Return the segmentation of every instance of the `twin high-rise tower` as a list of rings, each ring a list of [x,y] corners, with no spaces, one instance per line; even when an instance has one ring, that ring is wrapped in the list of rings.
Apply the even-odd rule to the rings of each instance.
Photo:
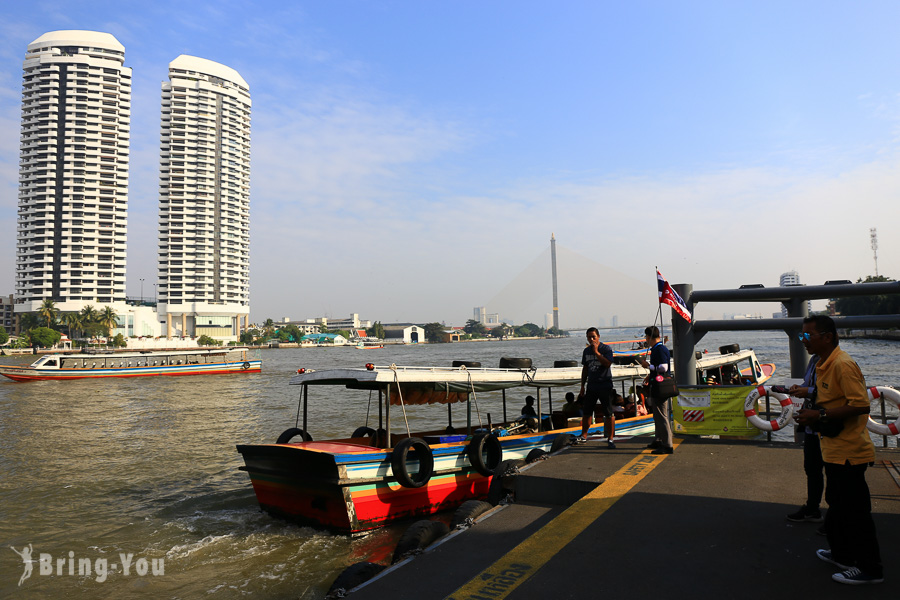
[[[120,316],[128,312],[125,296],[129,150],[131,111],[131,69],[124,66],[124,47],[110,34],[86,31],[57,31],[44,34],[27,47],[23,78],[19,201],[16,267],[16,313],[34,312],[49,298],[61,312],[77,311],[86,306],[112,306]],[[222,339],[233,338],[249,323],[249,232],[250,98],[248,85],[236,71],[213,61],[181,55],[169,64],[169,81],[162,84],[159,210],[158,318],[165,323],[162,333],[168,337],[205,334]]]

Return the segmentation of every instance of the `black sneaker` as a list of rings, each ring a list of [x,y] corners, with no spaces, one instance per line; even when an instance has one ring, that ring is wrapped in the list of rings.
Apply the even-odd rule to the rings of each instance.
[[[840,583],[854,585],[876,584],[884,582],[883,577],[877,577],[863,572],[859,569],[854,567],[842,572],[832,575],[832,579]]]
[[[825,549],[820,549],[816,551],[817,557],[824,561],[834,565],[841,569],[848,570],[854,568],[849,565],[840,562],[834,559],[831,550]]]
[[[790,514],[786,517],[789,521],[796,522],[821,522],[824,521],[819,508],[811,509],[806,505],[802,505],[796,512]]]
[[[656,455],[664,455],[673,454],[674,450],[672,447],[665,447],[661,446],[650,453]]]

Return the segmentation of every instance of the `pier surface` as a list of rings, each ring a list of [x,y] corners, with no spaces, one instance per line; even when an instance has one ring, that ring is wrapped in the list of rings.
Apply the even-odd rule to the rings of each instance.
[[[802,597],[836,598],[838,594],[895,599],[900,571],[900,450],[878,448],[876,464],[867,473],[886,580],[880,585],[848,586],[831,581],[831,574],[840,570],[816,558],[816,549],[828,547],[825,537],[815,533],[821,523],[793,523],[784,518],[805,501],[806,483],[800,446],[777,443],[696,439],[680,440],[674,455],[653,455],[646,449],[647,437],[618,441],[614,451],[600,440],[567,449],[524,469],[516,478],[516,502],[496,509],[468,529],[455,532],[427,550],[394,566],[349,595],[353,599],[427,599],[638,598],[663,598],[775,600]]]

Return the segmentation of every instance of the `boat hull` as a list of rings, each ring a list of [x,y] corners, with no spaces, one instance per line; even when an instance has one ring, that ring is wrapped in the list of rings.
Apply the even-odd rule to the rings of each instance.
[[[112,378],[135,377],[204,375],[236,373],[261,373],[261,360],[244,361],[215,364],[211,363],[196,365],[180,365],[145,367],[133,367],[90,369],[46,369],[34,368],[29,366],[21,367],[6,366],[0,367],[0,374],[15,381],[63,380],[93,378]]]
[[[424,516],[455,508],[467,500],[487,497],[492,477],[479,474],[470,463],[467,454],[468,441],[433,445],[434,473],[426,484],[418,488],[407,488],[399,484],[391,466],[391,451],[347,441],[330,441],[281,444],[241,445],[236,448],[242,455],[261,509],[275,516],[302,524],[323,527],[339,532],[353,534],[380,527],[399,519]],[[580,426],[544,432],[499,438],[503,459],[523,459],[534,449],[549,450],[559,434],[580,434]],[[616,421],[616,432],[620,435],[650,434],[655,430],[651,415]],[[590,428],[590,434],[603,434],[603,425],[597,424]]]

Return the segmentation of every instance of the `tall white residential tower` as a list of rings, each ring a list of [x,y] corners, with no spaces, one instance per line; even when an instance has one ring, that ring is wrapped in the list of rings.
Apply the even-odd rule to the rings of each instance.
[[[208,335],[222,340],[235,339],[249,322],[249,202],[251,101],[247,83],[233,68],[205,59],[182,55],[169,64],[169,82],[162,83],[162,105],[159,213],[159,315],[165,318],[167,337]]]
[[[124,67],[124,48],[111,34],[89,31],[69,30],[46,33],[28,45],[23,68],[23,80],[15,296],[17,313],[37,311],[43,300],[52,299],[61,311],[76,311],[89,304],[98,308],[125,303],[126,233],[131,97],[131,69]]]
[[[799,275],[797,271],[788,271],[780,275],[779,282],[779,286],[783,287],[788,286],[801,285]],[[788,309],[782,303],[781,314],[782,317],[788,317]],[[807,306],[809,314],[812,314],[811,301],[807,301]]]

